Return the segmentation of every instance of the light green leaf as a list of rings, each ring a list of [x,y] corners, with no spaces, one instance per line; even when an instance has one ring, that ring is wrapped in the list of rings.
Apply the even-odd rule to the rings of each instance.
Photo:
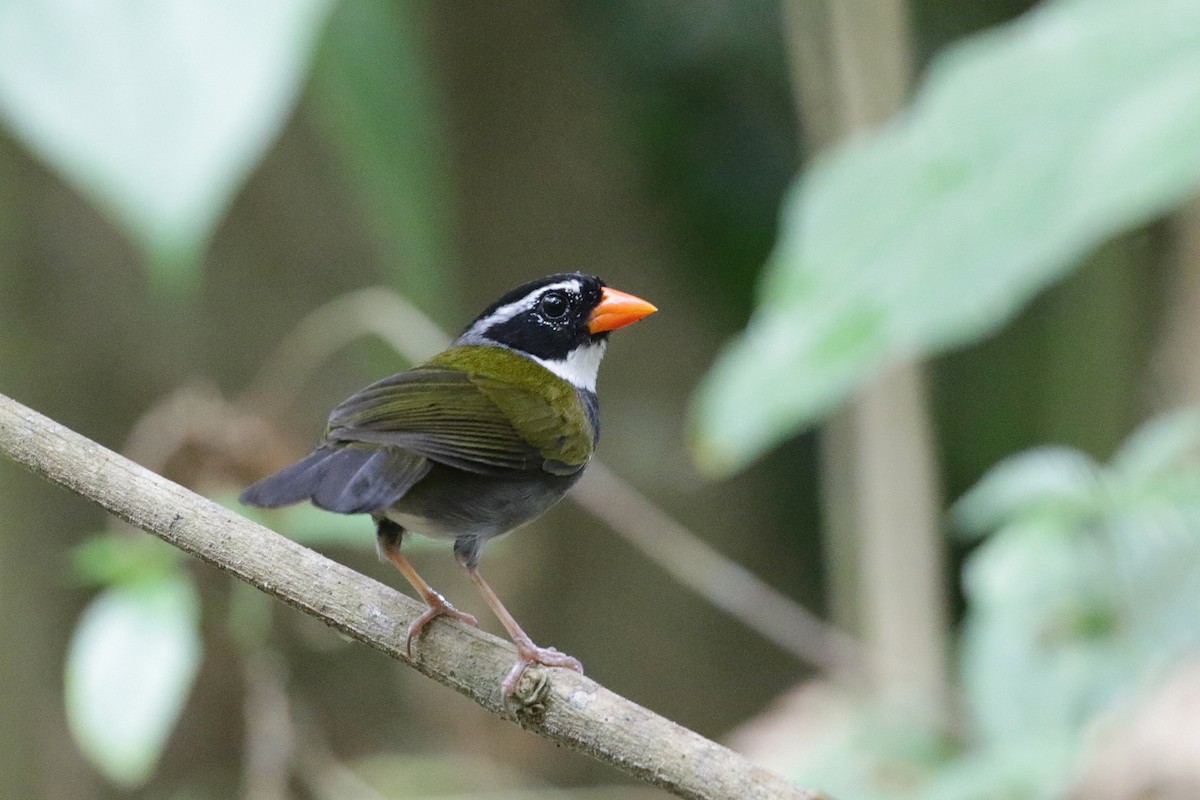
[[[67,655],[65,678],[66,707],[70,729],[83,752],[111,781],[129,787],[140,785],[150,776],[184,705],[200,663],[199,604],[195,588],[185,575],[177,573],[146,582],[112,588],[93,599],[78,622]]]
[[[1109,466],[1096,465],[1074,450],[1044,448],[1015,456],[998,465],[960,502],[979,528],[993,527],[996,531],[965,560],[962,585],[967,602],[959,661],[966,705],[971,710],[979,741],[997,747],[1035,737],[1073,737],[1100,713],[1129,698],[1146,681],[1200,646],[1194,611],[1200,604],[1200,489],[1196,466],[1196,417],[1183,410],[1149,422],[1126,440]]]
[[[1200,411],[1193,408],[1185,408],[1159,417],[1147,423],[1127,439],[1112,459],[1111,469],[1134,481],[1149,481],[1178,470],[1188,464],[1195,464],[1200,453]]]
[[[1200,5],[1183,0],[1062,0],[952,49],[934,63],[910,111],[873,135],[859,137],[818,160],[791,190],[783,212],[781,234],[761,288],[760,304],[747,330],[723,353],[699,392],[696,410],[700,462],[714,471],[733,470],[826,411],[884,365],[965,343],[989,333],[1107,237],[1153,218],[1185,199],[1200,182]]]
[[[1023,736],[1060,735],[1076,732],[1091,715],[1105,708],[1122,689],[1129,689],[1129,676],[1136,673],[1135,657],[1117,627],[1121,606],[1111,590],[1114,580],[1103,543],[1085,534],[1051,536],[1034,526],[1010,526],[985,542],[969,558],[964,571],[964,590],[970,607],[963,624],[960,662],[965,699],[980,737],[990,743],[1018,740]]]
[[[967,755],[950,764],[937,775],[929,787],[919,793],[914,800],[1053,800],[1066,796],[1071,783],[1070,769],[1077,761],[1081,745],[1078,736],[1059,735],[1020,739]]]
[[[87,0],[8,0],[0,4],[0,115],[28,145],[128,230],[145,251],[159,281],[171,286],[191,277],[180,268],[198,263],[199,253],[233,194],[279,130],[301,85],[311,46],[329,4],[328,0],[124,0],[100,3]]]
[[[1021,515],[1036,513],[1054,516],[1057,511],[1064,517],[1064,526],[1070,530],[1069,519],[1098,509],[1102,495],[1101,471],[1099,466],[1085,454],[1073,449],[1061,447],[1044,447],[1010,456],[991,469],[954,507],[954,517],[960,526],[976,535],[989,532]]]
[[[817,738],[797,728],[794,734],[797,765],[787,775],[801,784],[820,787],[825,796],[858,800],[916,800],[924,787],[939,773],[954,754],[953,743],[932,721],[910,707],[890,706],[865,692],[836,701],[845,708],[814,727],[821,732]],[[815,706],[828,706],[830,700],[824,699]],[[848,712],[847,720],[838,719]],[[822,689],[816,686],[818,696]]]

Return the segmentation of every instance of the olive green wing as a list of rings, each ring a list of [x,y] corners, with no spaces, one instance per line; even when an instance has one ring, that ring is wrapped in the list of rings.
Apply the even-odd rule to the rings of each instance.
[[[355,441],[400,447],[444,464],[475,473],[500,475],[542,470],[558,474],[572,474],[584,466],[591,454],[591,432],[573,423],[570,405],[555,394],[551,397],[486,376],[433,367],[421,367],[381,380],[347,399],[332,412],[326,437],[333,441]]]

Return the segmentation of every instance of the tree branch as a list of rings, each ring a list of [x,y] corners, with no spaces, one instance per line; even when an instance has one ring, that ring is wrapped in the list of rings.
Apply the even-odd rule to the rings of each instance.
[[[735,753],[641,707],[582,676],[562,669],[528,670],[519,690],[520,703],[506,703],[498,686],[515,658],[514,648],[494,636],[453,621],[440,621],[424,632],[410,661],[402,648],[406,626],[424,608],[417,601],[295,543],[120,456],[7,397],[0,394],[0,451],[35,473],[94,502],[126,522],[151,533],[473,699],[477,704],[546,738],[589,755],[683,797],[700,799],[785,798],[816,800],[820,795],[800,788]]]

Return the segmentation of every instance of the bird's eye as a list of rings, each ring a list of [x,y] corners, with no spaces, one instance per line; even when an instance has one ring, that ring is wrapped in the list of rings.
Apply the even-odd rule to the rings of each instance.
[[[550,292],[543,297],[540,302],[540,310],[548,319],[558,319],[562,317],[566,314],[568,307],[568,301],[560,292]]]

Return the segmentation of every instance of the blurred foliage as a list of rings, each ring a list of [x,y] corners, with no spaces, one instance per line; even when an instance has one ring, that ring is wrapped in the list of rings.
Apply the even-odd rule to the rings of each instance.
[[[191,0],[96,5],[84,0],[14,0],[0,4],[0,113],[26,143],[128,231],[145,253],[155,283],[172,289],[195,281],[202,251],[233,195],[285,122],[307,69],[309,51],[329,6],[328,0],[261,0],[254,2]]]
[[[1200,180],[1200,152],[1193,145],[1200,131],[1200,7],[1167,0],[1073,0],[1050,4],[1010,25],[952,48],[934,62],[910,110],[878,133],[851,141],[818,160],[797,182],[786,201],[781,237],[771,258],[751,325],[718,361],[699,393],[696,414],[699,458],[716,473],[736,469],[800,427],[811,423],[887,363],[966,343],[992,331],[1101,242],[1184,201]]]
[[[141,532],[124,531],[97,535],[78,546],[73,553],[73,569],[88,585],[113,586],[137,584],[162,577],[178,569],[184,555],[177,549],[156,538],[144,536]]]
[[[1082,454],[1067,450],[1034,451],[1002,462],[959,502],[959,517],[969,528],[999,530],[970,559],[963,574],[969,610],[963,635],[964,684],[981,737],[988,742],[1075,735],[1088,719],[1140,688],[1141,679],[1200,643],[1194,612],[1200,603],[1200,416],[1188,411],[1152,422],[1124,443],[1106,468],[1090,465]]]
[[[199,626],[199,598],[182,552],[160,540],[127,530],[96,535],[75,549],[73,565],[78,576],[102,589],[79,618],[67,657],[65,693],[71,728],[84,753],[113,781],[131,787],[144,783],[152,774],[193,686],[206,645]],[[374,548],[373,526],[368,517],[332,515],[308,504],[271,511],[242,507],[234,494],[219,493],[213,498],[309,547]],[[266,647],[270,637],[271,601],[256,590],[235,582],[230,592],[229,619],[231,635],[245,656]],[[438,547],[433,539],[411,536],[404,548],[409,552]]]
[[[1097,462],[1146,410],[1147,356],[1157,333],[1166,236],[1156,228],[1092,248],[1176,204],[1197,180],[1198,6],[1169,0],[1064,0],[929,59],[949,41],[1011,18],[1028,0],[911,2],[918,63],[931,63],[922,96],[897,122],[809,165],[776,213],[801,160],[778,2],[749,0],[693,4],[637,0],[494,4],[303,0],[91,4],[77,0],[0,2],[0,117],[15,139],[0,138],[0,385],[104,442],[118,443],[158,397],[197,372],[235,388],[310,307],[382,278],[447,322],[538,269],[592,268],[662,304],[655,334],[606,365],[606,452],[679,517],[799,598],[820,602],[810,437],[724,486],[701,485],[684,466],[679,405],[720,339],[750,310],[760,265],[777,238],[753,323],[710,378],[697,407],[710,466],[737,467],[814,417],[885,363],[997,335],[933,364],[944,484],[952,497],[999,457],[1041,441],[1063,442],[1002,461],[955,508],[967,550],[959,659],[966,730],[948,731],[868,706],[850,733],[819,730],[784,766],[844,800],[1033,800],[1064,795],[1089,730],[1136,701],[1160,670],[1195,649],[1198,418],[1185,412],[1144,427],[1106,465]],[[76,545],[98,516],[1,465],[0,635],[23,645],[0,652],[0,767],[14,796],[116,797],[84,764],[65,730],[109,779],[145,797],[232,797],[251,766],[254,741],[288,746],[304,796],[446,791],[537,796],[530,787],[592,785],[545,796],[621,796],[607,774],[514,731],[371,653],[362,653],[248,588],[229,584],[162,544],[120,531]],[[591,675],[709,735],[721,735],[802,675],[794,664],[566,511],[557,511],[492,562],[540,631],[580,644]],[[251,430],[221,417],[161,468],[234,506],[234,489],[276,464],[295,442],[260,447]],[[296,507],[255,518],[368,571],[375,568],[369,522]],[[320,414],[367,376],[354,354],[317,363],[290,402],[302,440],[319,429]],[[188,312],[140,291],[144,265],[153,283],[193,302]],[[87,198],[140,248],[133,254],[71,192]],[[25,157],[17,139],[67,181],[66,189]],[[69,553],[90,594],[57,572]],[[279,675],[255,671],[264,654],[288,665]],[[200,627],[200,599],[227,624]],[[1032,296],[1078,264],[1082,269],[1026,306]],[[429,559],[438,587],[455,565]],[[283,699],[260,709],[248,697]]]
[[[182,710],[200,664],[199,597],[187,576],[173,573],[112,587],[97,596],[80,617],[67,655],[65,677],[67,716],[79,746],[110,779],[125,786],[138,786],[149,777]]]
[[[1104,466],[1070,448],[1037,448],[1002,461],[956,504],[953,514],[965,532],[988,538],[967,558],[963,577],[966,602],[958,659],[967,730],[954,737],[897,723],[880,712],[865,713],[853,735],[822,753],[802,775],[840,797],[900,800],[1026,800],[1062,798],[1077,778],[1091,732],[1129,709],[1175,666],[1200,650],[1200,631],[1194,611],[1200,606],[1200,411],[1186,410],[1155,419],[1131,436]]]

